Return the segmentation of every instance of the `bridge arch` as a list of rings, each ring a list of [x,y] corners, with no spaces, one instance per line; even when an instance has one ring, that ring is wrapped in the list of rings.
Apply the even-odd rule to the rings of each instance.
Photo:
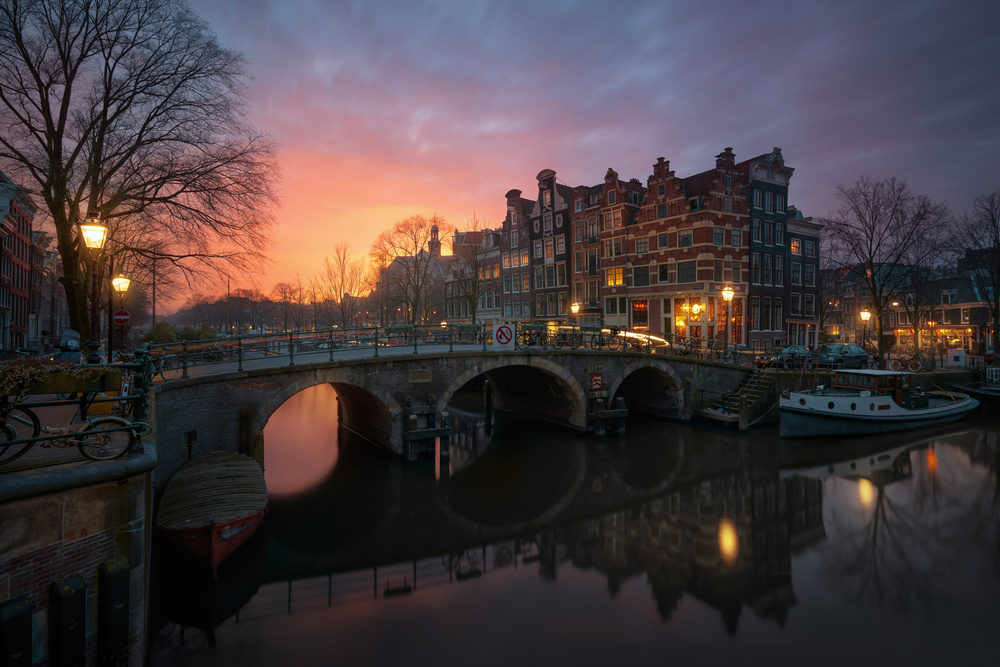
[[[554,420],[579,430],[587,430],[587,398],[583,387],[574,375],[561,365],[543,357],[526,355],[514,358],[502,357],[482,358],[457,376],[442,394],[438,402],[438,410],[444,410],[457,391],[477,377],[484,376],[498,388],[498,409],[518,412],[527,416],[550,421]],[[565,411],[552,410],[552,402],[562,403]],[[531,381],[540,374],[545,378],[546,382]]]
[[[638,359],[626,366],[610,386],[609,392],[612,402],[617,398],[622,397],[630,412],[642,412],[664,417],[683,418],[685,414],[684,382],[673,365],[663,360],[652,358]]]
[[[329,367],[313,369],[312,373],[289,374],[286,381],[272,392],[268,392],[260,404],[250,427],[253,432],[254,439],[263,443],[263,429],[276,410],[294,395],[310,387],[322,384],[331,384],[336,391],[340,404],[337,408],[341,418],[341,425],[378,444],[390,447],[401,440],[403,409],[395,398],[387,391],[370,383],[366,374],[361,373],[359,367]]]

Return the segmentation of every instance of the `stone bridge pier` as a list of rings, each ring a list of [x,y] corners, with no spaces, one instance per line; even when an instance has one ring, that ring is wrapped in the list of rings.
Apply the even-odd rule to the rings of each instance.
[[[309,387],[326,383],[335,387],[340,424],[376,444],[410,460],[451,427],[446,415],[453,396],[469,384],[482,389],[487,408],[594,434],[621,424],[628,413],[641,412],[678,420],[690,419],[692,392],[704,387],[736,386],[744,370],[671,357],[586,350],[531,350],[520,352],[452,352],[397,355],[259,369],[198,377],[157,385],[156,409],[162,474],[168,479],[187,459],[214,451],[241,451],[263,462],[263,430],[270,416],[291,396]]]

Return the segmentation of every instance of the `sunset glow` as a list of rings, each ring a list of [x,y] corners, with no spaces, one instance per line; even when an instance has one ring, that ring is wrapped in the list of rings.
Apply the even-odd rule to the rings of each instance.
[[[550,167],[566,185],[597,184],[610,165],[626,179],[645,181],[658,157],[665,157],[679,176],[693,175],[714,165],[713,157],[729,145],[741,161],[779,147],[795,170],[790,201],[807,215],[826,216],[835,207],[835,186],[854,182],[860,175],[903,177],[917,193],[943,200],[958,212],[970,208],[975,196],[997,187],[987,176],[1000,170],[1000,154],[993,145],[997,91],[992,74],[1000,47],[989,33],[996,21],[938,3],[880,6],[858,0],[809,6],[769,2],[757,3],[636,2],[627,11],[599,12],[607,3],[447,2],[416,4],[394,2],[334,3],[316,0],[201,0],[192,7],[209,22],[223,46],[245,53],[252,82],[248,92],[252,121],[279,142],[282,202],[270,252],[273,263],[256,281],[266,293],[278,281],[304,280],[318,272],[334,244],[346,240],[354,253],[365,254],[377,233],[409,215],[437,216],[462,229],[474,218],[496,227],[505,214],[504,192],[515,187],[532,196],[537,172]],[[781,48],[769,54],[746,46],[779,27]],[[978,8],[997,19],[997,7]]]

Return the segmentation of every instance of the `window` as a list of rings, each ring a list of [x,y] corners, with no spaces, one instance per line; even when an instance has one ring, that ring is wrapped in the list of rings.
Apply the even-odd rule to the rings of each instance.
[[[767,297],[763,297],[761,304],[761,317],[760,326],[761,330],[768,330],[772,329],[771,310],[771,298]]]
[[[768,254],[763,254],[763,283],[769,285],[772,283],[772,255]]]
[[[658,267],[658,283],[669,283],[669,279],[668,264],[660,264]]]
[[[791,262],[791,275],[790,277],[792,285],[802,285],[801,276],[801,263],[797,262]]]
[[[765,245],[773,245],[773,223],[770,221],[764,221],[764,241]]]
[[[815,315],[815,295],[811,294],[805,294],[805,315],[810,316]]]
[[[528,249],[521,249],[521,265],[526,267],[529,263],[529,258]]]
[[[780,213],[785,212],[785,196],[782,194],[776,194],[776,211]]]
[[[554,258],[554,246],[552,238],[548,238],[544,240],[544,259],[546,263],[552,262]]]
[[[729,212],[733,212],[733,198],[730,196],[724,196],[724,211]]]
[[[555,251],[557,255],[565,254],[566,250],[565,245],[565,236],[560,235],[555,238]]]
[[[760,314],[760,297],[751,297],[750,320],[750,330],[759,330]]]
[[[737,230],[733,229],[735,230],[731,230],[731,247],[741,247],[742,243],[742,230]]]
[[[761,191],[757,189],[753,189],[753,208],[761,208]]]
[[[784,286],[783,267],[783,261],[784,257],[781,255],[774,255],[774,285],[779,286]]]
[[[542,257],[542,249],[543,245],[541,240],[536,240],[533,245],[534,249],[534,256],[537,260]]]
[[[716,282],[723,282],[723,260],[714,260],[713,271],[713,280]]]
[[[551,232],[552,230],[553,217],[551,213],[545,213],[543,216],[543,228],[544,232]]]
[[[761,281],[761,257],[760,253],[752,253],[752,260],[751,270],[752,278],[752,282],[759,285]]]
[[[505,275],[503,278],[503,293],[511,293],[511,281],[509,275]]]
[[[665,218],[667,215],[667,206],[664,202],[660,204],[657,204],[656,209],[656,218]]]
[[[547,190],[543,192],[543,203],[545,207],[551,206],[551,191]]]
[[[804,243],[805,256],[810,257],[815,257],[815,241],[806,240]]]
[[[761,221],[758,219],[753,219],[751,227],[751,237],[753,242],[761,242]]]
[[[649,275],[649,266],[633,267],[633,286],[647,286],[650,284]]]
[[[614,190],[610,190],[609,192],[608,190],[608,195],[607,199],[609,205],[612,205],[616,203],[616,191]]]
[[[609,315],[617,314],[617,298],[609,298],[605,300],[605,313]]]
[[[790,299],[790,315],[797,316],[801,315],[801,294],[792,292]]]
[[[522,287],[521,292],[530,292],[530,286],[529,273],[525,272],[521,274],[522,278]]]
[[[613,211],[613,227],[618,228],[622,226],[622,214],[621,210]]]
[[[623,267],[614,267],[606,269],[606,285],[611,286],[618,286],[624,284],[623,274]]]
[[[510,255],[509,253],[504,253],[503,258],[503,264],[505,269],[506,269],[510,268],[511,264],[511,260]]]
[[[576,199],[575,202],[575,211],[580,212],[578,211],[582,211],[583,205],[582,200],[580,199]]]
[[[697,281],[696,270],[696,261],[686,261],[677,263],[677,283],[689,283]]]
[[[765,203],[764,208],[766,212],[773,212],[774,208],[773,203],[773,193],[769,192],[764,192],[764,201]]]
[[[639,237],[635,239],[635,252],[638,254],[648,253],[649,249],[649,237]]]
[[[720,227],[713,228],[713,241],[714,245],[721,247],[724,243],[724,229]]]
[[[781,223],[775,223],[774,236],[774,240],[776,245],[784,245],[784,225]]]
[[[790,247],[792,255],[802,255],[801,247],[801,243],[800,239],[796,238],[792,238],[790,241]]]
[[[540,289],[544,288],[544,271],[543,267],[535,267],[535,273],[534,280],[536,289]]]
[[[669,247],[669,241],[667,233],[660,233],[657,237],[657,245],[658,249],[664,249]]]
[[[583,227],[581,223],[578,222],[574,225],[575,229],[575,241],[578,243],[582,242],[583,238]]]
[[[804,267],[804,281],[806,286],[813,287],[815,286],[815,266],[811,264],[806,264]]]
[[[691,229],[679,232],[678,237],[678,247],[688,247],[692,246],[693,242],[693,235]]]
[[[516,267],[520,265],[519,259],[520,260],[519,254],[516,250],[510,254],[511,260],[511,266]]]
[[[659,184],[658,187],[657,194],[658,192],[658,197],[662,197],[665,196],[665,185],[663,184]]]
[[[603,230],[610,230],[612,227],[612,216],[611,212],[606,212],[602,214],[603,224]]]
[[[566,264],[564,263],[560,263],[556,265],[556,286],[562,287],[567,285]]]
[[[587,236],[590,241],[595,241],[599,234],[599,227],[597,219],[593,218],[589,218],[587,222]]]
[[[732,187],[732,176],[730,175],[726,175],[725,178],[725,185],[726,189],[731,189]]]
[[[582,272],[584,270],[583,263],[583,253],[579,251],[575,253],[575,272],[578,273]]]
[[[774,329],[784,329],[783,310],[783,299],[780,297],[775,297],[774,302],[773,309]]]

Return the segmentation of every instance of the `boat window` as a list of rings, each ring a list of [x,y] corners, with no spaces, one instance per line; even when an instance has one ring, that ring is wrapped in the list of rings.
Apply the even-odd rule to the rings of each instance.
[[[852,376],[851,377],[851,384],[854,386],[860,386],[861,382],[861,377],[856,375]]]
[[[836,382],[839,383],[845,383],[846,381],[845,377],[843,374],[839,374],[838,373]]]
[[[857,406],[856,403],[852,403],[850,407],[852,411],[856,410]]]
[[[909,384],[909,378],[904,376],[905,377],[900,378],[902,388],[908,388]]]
[[[828,403],[828,408],[832,410],[834,409],[834,401],[833,403],[832,401]]]
[[[873,403],[871,403],[869,407],[870,407],[870,411],[874,411],[875,409],[875,404]]]
[[[806,404],[806,400],[804,398],[800,398],[799,400],[799,404],[803,406]]]
[[[868,386],[872,386],[874,383],[874,377],[872,376],[865,376],[864,381],[865,379],[865,385]]]

